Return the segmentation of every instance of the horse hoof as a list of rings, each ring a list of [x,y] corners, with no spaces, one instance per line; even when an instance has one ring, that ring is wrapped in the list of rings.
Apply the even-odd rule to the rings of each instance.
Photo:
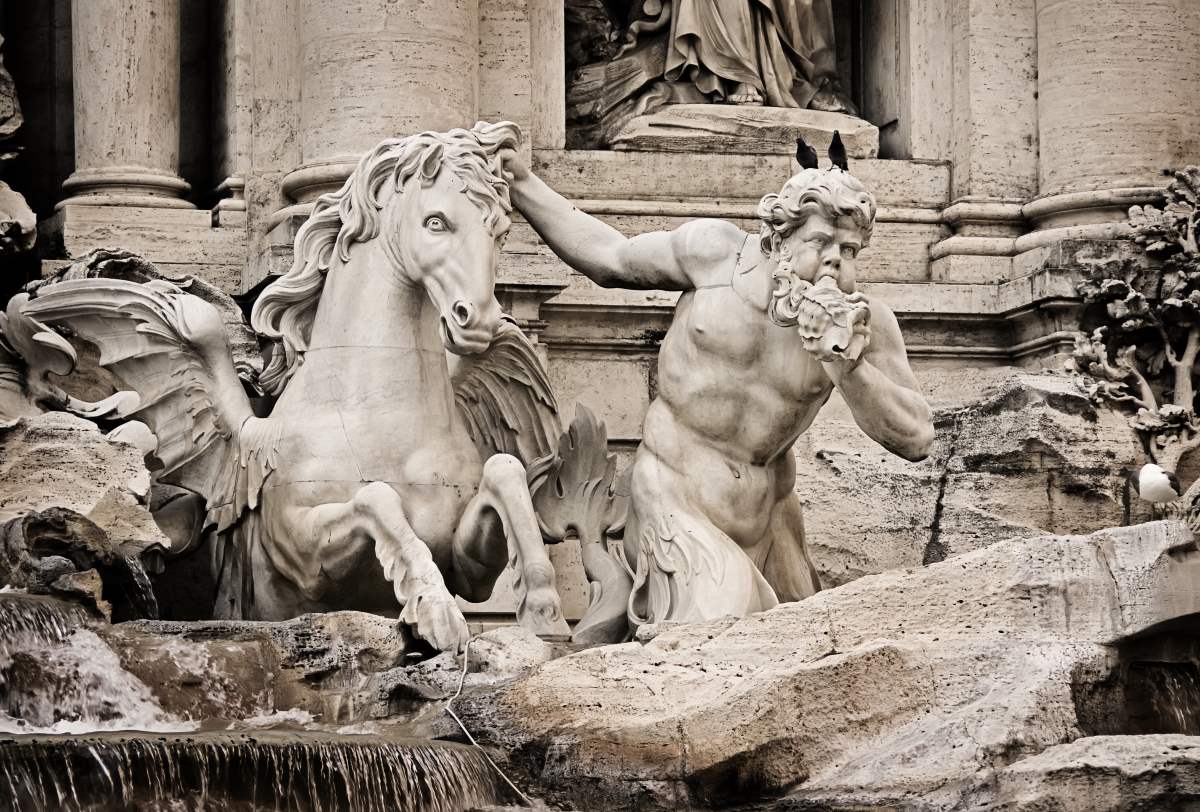
[[[441,595],[424,593],[416,596],[409,602],[416,604],[415,611],[409,612],[407,607],[401,618],[414,627],[416,635],[438,650],[456,653],[463,651],[470,638],[470,633],[464,617],[456,602],[449,594]]]
[[[571,631],[562,613],[559,597],[555,590],[548,588],[542,588],[535,590],[530,590],[523,601],[519,619],[520,625],[540,637],[547,638],[569,638]]]

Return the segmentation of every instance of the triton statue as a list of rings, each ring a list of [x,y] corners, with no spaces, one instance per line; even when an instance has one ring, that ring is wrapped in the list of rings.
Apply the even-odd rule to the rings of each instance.
[[[811,595],[821,587],[807,554],[792,446],[837,387],[861,428],[884,447],[911,461],[926,457],[933,439],[930,409],[918,391],[895,316],[887,306],[856,291],[856,258],[871,236],[876,209],[874,197],[847,170],[837,138],[830,154],[840,166],[819,170],[813,150],[800,143],[801,171],[759,203],[760,234],[747,234],[729,222],[713,219],[692,220],[675,229],[627,238],[598,219],[578,210],[527,169],[510,149],[504,156],[513,204],[564,261],[602,286],[682,291],[658,358],[658,395],[650,405],[632,470],[630,511],[624,527],[622,567],[592,560],[593,602],[575,633],[580,640],[621,639],[633,624],[662,621],[695,621],[728,614],[743,615]]]

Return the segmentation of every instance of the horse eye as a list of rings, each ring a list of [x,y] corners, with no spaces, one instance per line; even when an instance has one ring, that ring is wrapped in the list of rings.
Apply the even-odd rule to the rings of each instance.
[[[441,217],[435,216],[431,216],[425,219],[424,226],[430,231],[439,233],[447,230],[447,226],[445,222]]]

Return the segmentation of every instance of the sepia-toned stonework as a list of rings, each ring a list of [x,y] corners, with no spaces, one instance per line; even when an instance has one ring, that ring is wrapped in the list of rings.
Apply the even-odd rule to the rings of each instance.
[[[49,807],[80,753],[112,765],[172,763],[172,776],[235,765],[251,780],[195,803],[253,803],[235,795],[261,778],[284,806],[323,809],[299,764],[353,763],[360,783],[331,784],[388,808],[507,808],[527,789],[566,809],[1186,809],[1200,801],[1200,2],[1197,0],[0,0],[0,809]],[[175,803],[153,770],[98,803]],[[440,775],[439,796],[422,807],[405,792]]]

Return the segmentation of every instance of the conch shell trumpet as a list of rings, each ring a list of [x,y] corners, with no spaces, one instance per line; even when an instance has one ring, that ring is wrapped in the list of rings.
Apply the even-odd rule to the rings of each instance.
[[[857,361],[868,344],[869,332],[860,328],[869,324],[870,316],[869,306],[861,293],[843,294],[833,277],[824,276],[811,283],[785,271],[774,276],[775,286],[768,312],[773,322],[781,326],[796,327],[802,339],[804,348],[823,361],[832,361],[839,357],[849,361]]]

